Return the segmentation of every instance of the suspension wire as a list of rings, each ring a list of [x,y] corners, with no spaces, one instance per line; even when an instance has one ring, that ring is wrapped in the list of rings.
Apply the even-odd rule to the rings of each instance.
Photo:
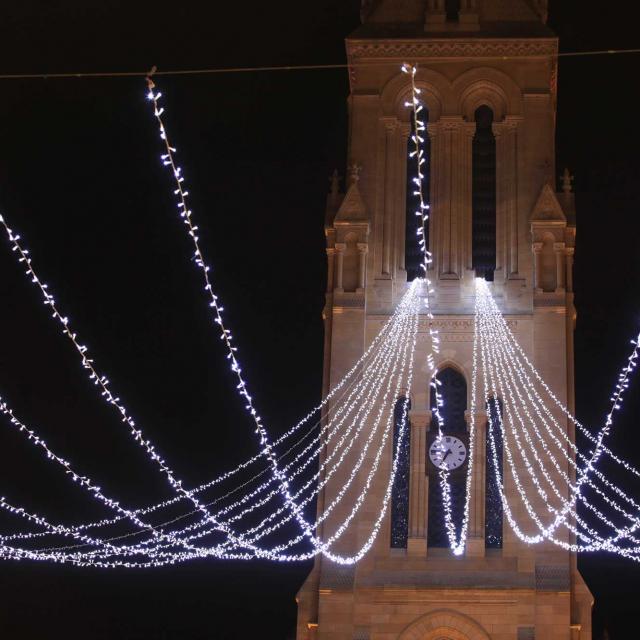
[[[237,67],[225,67],[194,69],[162,70],[153,69],[154,75],[163,76],[177,76],[223,74],[267,72],[298,71],[331,70],[373,66],[388,65],[390,61],[364,62],[322,64],[259,66]],[[141,71],[83,72],[37,73],[0,74],[0,80],[63,79],[112,78],[146,77],[150,74],[149,70]],[[530,57],[568,58],[573,57],[590,57],[607,55],[634,54],[640,53],[640,48],[630,48],[626,49],[608,49],[584,51],[563,52]],[[501,56],[473,56],[474,58],[502,60],[511,60],[523,58],[519,56],[499,55]],[[429,65],[446,62],[450,60],[431,59]]]

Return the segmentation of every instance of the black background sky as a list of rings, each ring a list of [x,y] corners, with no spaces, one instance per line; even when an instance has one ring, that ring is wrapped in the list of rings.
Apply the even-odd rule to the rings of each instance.
[[[207,318],[199,280],[175,215],[168,174],[159,164],[160,147],[141,79],[0,80],[0,209],[26,240],[36,263],[96,358],[137,419],[188,483],[199,483],[256,450],[250,424],[240,409]],[[162,78],[169,126],[179,150],[201,232],[256,401],[274,435],[319,400],[324,278],[323,209],[330,171],[345,166],[347,74],[344,70]],[[176,3],[24,0],[4,3],[0,14],[0,69],[3,73],[164,69],[344,62],[344,37],[358,25],[358,0]],[[638,237],[640,149],[638,55],[562,59],[559,73],[558,170],[567,164],[576,177],[578,212],[576,364],[578,416],[587,423],[600,424],[615,376],[640,321]],[[11,638],[293,638],[296,592],[310,567],[210,562],[138,573],[26,564],[0,566],[0,632]],[[83,372],[3,243],[0,253],[0,391],[55,447],[127,504],[137,505],[167,494],[154,469],[131,443],[123,426],[89,391]],[[52,517],[75,521],[98,513],[13,432],[0,431],[0,489],[8,499]],[[639,42],[629,2],[610,5],[565,0],[551,3],[550,24],[560,36],[563,51],[636,47]],[[640,566],[599,555],[579,562],[596,598],[596,631],[608,626],[612,638],[620,638],[635,619],[635,594],[640,587]],[[639,465],[639,393],[632,391],[612,438],[614,448]]]

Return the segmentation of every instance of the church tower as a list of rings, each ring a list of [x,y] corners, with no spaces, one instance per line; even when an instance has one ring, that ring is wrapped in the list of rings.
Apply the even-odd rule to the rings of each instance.
[[[389,515],[369,553],[355,566],[342,566],[320,557],[298,595],[297,640],[590,640],[592,597],[578,571],[575,555],[550,543],[527,546],[509,528],[494,483],[493,457],[487,455],[487,421],[502,399],[476,398],[477,415],[470,415],[474,321],[475,277],[485,278],[511,330],[555,395],[573,411],[573,330],[575,319],[572,283],[575,219],[571,177],[566,170],[558,193],[554,146],[558,41],[546,24],[547,0],[363,0],[362,24],[346,41],[350,75],[348,173],[343,194],[334,175],[326,216],[328,275],[325,312],[324,392],[341,379],[370,343],[418,272],[420,256],[417,250],[411,180],[415,172],[408,155],[412,116],[405,104],[411,97],[411,79],[399,69],[404,62],[418,66],[416,81],[425,105],[426,189],[431,208],[427,241],[434,258],[429,275],[434,287],[432,307],[441,342],[437,363],[445,404],[446,431],[464,443],[474,437],[476,460],[473,469],[468,542],[463,556],[455,557],[448,547],[442,514],[442,495],[428,455],[435,431],[427,361],[431,343],[426,316],[420,320],[408,416],[410,436],[400,458]],[[343,551],[357,548],[368,533],[376,513],[364,507],[337,547]],[[499,468],[505,492],[517,514],[523,514],[507,463]],[[465,490],[461,473],[451,472],[453,518],[458,517]],[[318,510],[339,490],[340,473],[320,493]],[[390,443],[382,475],[388,478],[395,446]],[[381,503],[384,487],[374,486],[371,500]],[[563,424],[573,439],[573,426],[564,418]],[[569,532],[557,534],[571,542]]]

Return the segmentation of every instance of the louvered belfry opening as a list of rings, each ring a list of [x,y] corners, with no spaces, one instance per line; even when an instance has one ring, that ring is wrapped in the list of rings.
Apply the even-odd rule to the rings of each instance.
[[[487,412],[490,418],[487,424],[486,451],[485,502],[485,549],[501,549],[503,544],[503,508],[498,481],[502,486],[503,478],[503,456],[502,417],[503,406],[501,400],[493,397],[487,401]],[[493,454],[493,446],[495,446],[495,458]],[[494,445],[490,444],[492,435]]]
[[[443,433],[454,435],[466,433],[465,412],[467,408],[467,385],[464,376],[455,369],[448,367],[438,373],[438,379],[441,384],[439,388],[443,403],[440,411],[443,421]],[[428,510],[428,522],[427,543],[429,547],[449,547],[449,542],[445,524],[442,490],[438,476],[429,481]],[[453,520],[458,533],[463,515],[466,490],[465,473],[453,473],[448,476],[451,494],[451,507]],[[433,416],[430,427],[430,431],[438,432],[438,420]],[[431,407],[435,406],[435,393],[431,388]]]
[[[418,242],[417,230],[421,220],[416,216],[416,212],[420,210],[418,197],[413,194],[417,187],[413,179],[417,177],[417,161],[415,156],[409,158],[409,154],[415,151],[415,144],[412,139],[415,132],[413,112],[411,112],[410,120],[411,124],[411,130],[407,142],[406,199],[405,224],[405,267],[407,274],[407,281],[412,281],[417,277],[424,275],[420,266],[423,260],[421,251]],[[422,183],[424,201],[429,204],[430,198],[430,142],[428,134],[423,131],[422,136],[425,142],[420,145],[424,150],[424,156],[426,161],[422,166],[422,172],[424,176]],[[429,248],[429,219],[424,223],[424,236],[426,247]],[[419,113],[420,119],[426,124],[428,120],[428,110],[424,107]]]
[[[496,268],[496,146],[495,137],[492,130],[493,118],[493,112],[488,106],[482,105],[475,112],[476,131],[473,139],[472,150],[472,265],[477,277],[482,277],[488,280],[493,280],[493,275]]]
[[[410,430],[408,420],[408,412],[411,404],[402,396],[397,399],[394,409],[394,424],[393,451],[398,460],[391,498],[391,524],[390,547],[395,548],[407,548],[409,521],[410,458]],[[400,432],[404,423],[404,438],[400,441]]]

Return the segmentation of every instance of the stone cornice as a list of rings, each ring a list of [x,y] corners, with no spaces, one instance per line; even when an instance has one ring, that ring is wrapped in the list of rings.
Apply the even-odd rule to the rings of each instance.
[[[558,47],[557,38],[534,38],[528,39],[514,38],[512,39],[483,39],[455,40],[444,39],[400,40],[381,40],[373,42],[369,40],[347,40],[347,51],[351,64],[360,59],[408,59],[413,60],[421,58],[452,58],[469,57],[473,58],[544,57],[557,55]]]

